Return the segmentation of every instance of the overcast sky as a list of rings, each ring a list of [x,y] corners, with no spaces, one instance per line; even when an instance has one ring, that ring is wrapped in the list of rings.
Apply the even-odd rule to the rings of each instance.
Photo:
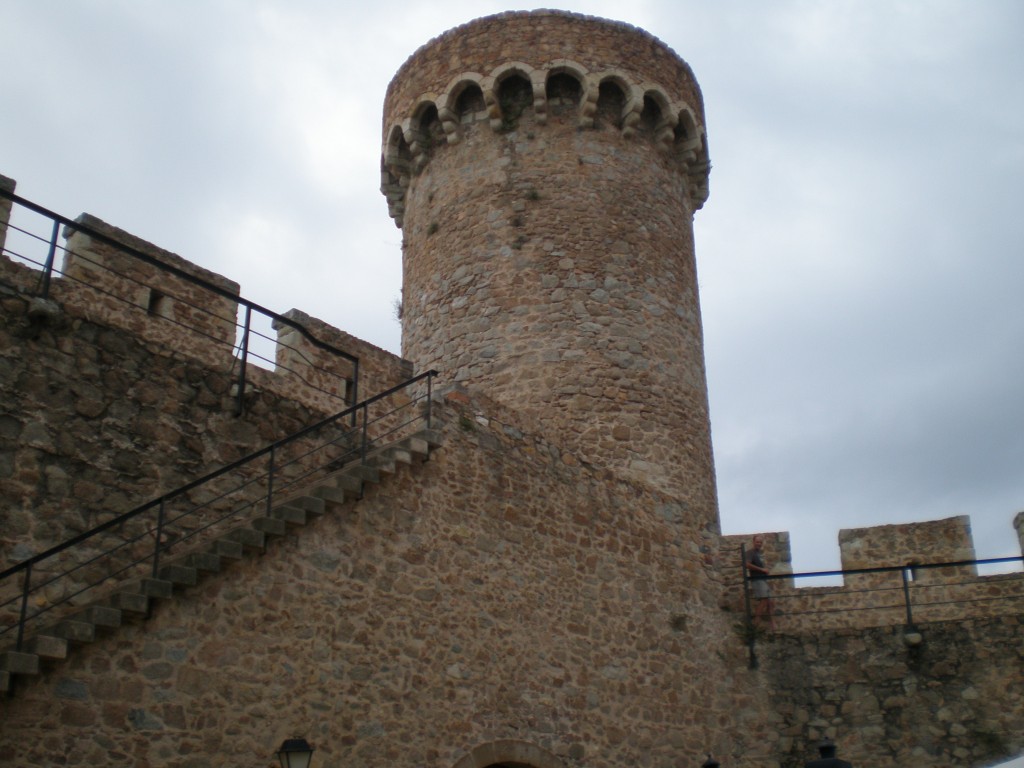
[[[695,224],[721,513],[725,533],[791,530],[797,571],[838,568],[838,529],[970,514],[979,558],[1020,555],[1011,518],[1024,507],[1024,11],[1019,0],[635,1],[559,3],[565,9],[625,21],[653,32],[691,64],[704,92],[712,165],[710,198]],[[337,0],[78,0],[74,2],[0,0],[4,64],[0,73],[0,173],[15,178],[24,197],[71,217],[85,211],[241,283],[243,295],[280,313],[294,306],[397,354],[401,334],[392,308],[400,290],[400,238],[379,192],[381,103],[388,81],[413,50],[444,30],[483,15],[533,5],[514,2],[341,2]]]

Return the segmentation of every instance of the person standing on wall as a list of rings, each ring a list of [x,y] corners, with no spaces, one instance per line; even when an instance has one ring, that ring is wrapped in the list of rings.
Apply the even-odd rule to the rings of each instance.
[[[763,555],[764,540],[762,536],[758,535],[753,537],[753,548],[746,553],[746,566],[751,585],[753,596],[756,600],[754,615],[755,622],[767,622],[771,629],[775,631],[774,610],[774,604],[767,578],[769,571]]]

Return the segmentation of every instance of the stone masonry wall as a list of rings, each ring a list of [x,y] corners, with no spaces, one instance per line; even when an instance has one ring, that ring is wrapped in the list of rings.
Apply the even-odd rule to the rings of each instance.
[[[770,583],[777,613],[776,624],[778,631],[787,634],[811,633],[826,629],[904,626],[907,622],[907,594],[913,624],[1020,615],[1024,612],[1024,572],[979,576],[974,565],[937,568],[909,568],[906,592],[900,571],[846,575],[843,586],[803,586],[800,579],[772,579]],[[941,520],[844,530],[839,533],[842,569],[906,566],[970,560],[975,558],[968,517],[962,516]],[[722,565],[727,609],[740,613],[744,611],[739,549],[741,543],[750,549],[752,535],[724,536]],[[764,533],[766,559],[775,574],[792,573],[788,533]]]
[[[444,446],[426,463],[400,472],[362,498],[271,545],[265,555],[241,562],[157,609],[150,621],[122,628],[21,687],[0,706],[0,749],[16,766],[62,761],[69,766],[123,761],[138,766],[266,765],[282,739],[303,734],[317,749],[316,766],[453,765],[474,750],[511,740],[534,745],[567,766],[657,766],[698,763],[707,751],[745,753],[730,766],[776,767],[778,721],[758,688],[749,685],[743,646],[717,608],[719,588],[705,553],[711,539],[687,526],[679,505],[655,492],[589,468],[539,435],[524,432],[514,415],[497,404],[453,393],[444,409]]]
[[[781,753],[788,753],[783,766],[799,768],[807,758],[804,746],[828,735],[841,747],[838,755],[859,768],[899,768],[910,765],[926,768],[992,765],[1024,752],[1024,617],[1019,613],[998,618],[932,623],[922,630],[924,642],[911,648],[904,644],[900,627],[832,631],[823,629],[800,635],[777,635],[759,645],[760,669],[753,673],[760,685],[772,690],[777,712],[783,717]]]
[[[197,321],[186,332],[179,321],[198,307],[220,307],[221,314],[235,311],[234,302],[208,302],[196,286],[129,261],[106,243],[87,242],[79,231],[69,236],[68,276],[53,279],[48,303],[38,300],[39,271],[0,257],[0,521],[0,566],[7,568],[344,408],[346,391],[324,392],[332,378],[321,372],[339,368],[338,356],[328,356],[285,324],[280,334],[299,336],[294,347],[303,358],[276,372],[250,367],[243,416],[236,416],[237,373],[231,356],[235,320],[220,316],[221,331]],[[360,358],[363,396],[389,388],[408,377],[411,367],[404,360],[295,311],[288,315],[328,342]],[[237,285],[85,215],[78,221],[236,294]],[[34,598],[36,608],[51,604],[80,588],[70,581],[48,587],[46,595]],[[146,311],[148,285],[172,300],[161,315]],[[154,520],[139,520],[139,526],[114,532],[129,542]],[[0,588],[0,604],[21,586],[11,581]],[[57,564],[49,561],[36,567],[35,583]],[[116,267],[117,274],[96,268],[97,260]],[[341,359],[339,369],[351,379],[351,364]],[[77,553],[78,563],[95,553]],[[315,388],[303,386],[319,375]],[[128,303],[112,298],[118,291]]]

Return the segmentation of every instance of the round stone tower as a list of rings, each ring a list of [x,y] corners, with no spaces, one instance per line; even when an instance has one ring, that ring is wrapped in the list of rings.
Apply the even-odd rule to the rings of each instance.
[[[473,21],[427,43],[404,64],[389,86],[384,111],[382,190],[404,235],[403,354],[421,369],[434,368],[531,416],[578,460],[654,486],[676,498],[688,522],[717,529],[718,521],[691,216],[707,199],[708,160],[701,93],[688,65],[660,40],[630,25],[570,13],[546,11],[506,13]]]

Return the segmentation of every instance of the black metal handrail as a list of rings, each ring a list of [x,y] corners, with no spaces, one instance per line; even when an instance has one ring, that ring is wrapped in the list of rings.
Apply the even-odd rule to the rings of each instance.
[[[0,613],[17,614],[17,619],[0,625],[0,639],[16,631],[15,650],[23,649],[27,627],[55,609],[67,605],[87,591],[145,570],[158,577],[162,556],[185,542],[202,543],[200,536],[237,525],[240,521],[258,516],[263,508],[268,516],[276,500],[285,499],[303,487],[351,462],[365,463],[372,449],[414,433],[416,424],[431,428],[432,381],[438,372],[430,370],[251,453],[242,458],[65,541],[0,572]],[[31,598],[59,586],[64,594],[31,611]],[[46,561],[56,561],[57,567],[48,569],[38,581],[33,574]],[[118,532],[114,546],[99,546],[101,536]],[[401,402],[384,407],[396,394],[405,396]],[[206,490],[210,497],[192,501],[198,492]],[[84,550],[78,559],[68,556],[77,548]],[[10,586],[19,576],[22,580],[19,587]],[[81,546],[96,541],[96,547]],[[71,559],[70,566],[60,562]]]
[[[292,327],[314,346],[351,364],[352,368],[351,390],[341,392],[341,398],[349,397],[348,402],[359,402],[359,357],[319,339],[300,322],[272,311],[258,304],[118,240],[82,222],[70,219],[19,196],[13,192],[0,187],[0,196],[51,221],[52,227],[49,235],[47,256],[43,263],[22,257],[42,269],[36,294],[39,298],[49,299],[53,273],[60,274],[54,265],[61,225],[79,232],[116,249],[126,255],[238,305],[243,311],[244,320],[240,325],[235,317],[235,327],[240,329],[237,356],[239,365],[236,398],[236,412],[242,413],[247,382],[247,366],[250,355],[260,357],[251,351],[250,340],[255,333],[252,329],[252,313],[264,316],[272,322]],[[8,222],[6,229],[21,232],[42,242],[47,242],[46,237],[18,229]],[[204,307],[192,307],[199,312],[205,312]],[[91,262],[93,266],[102,266],[95,262]],[[80,258],[85,258],[80,254],[74,254]],[[121,278],[132,279],[120,274]]]

